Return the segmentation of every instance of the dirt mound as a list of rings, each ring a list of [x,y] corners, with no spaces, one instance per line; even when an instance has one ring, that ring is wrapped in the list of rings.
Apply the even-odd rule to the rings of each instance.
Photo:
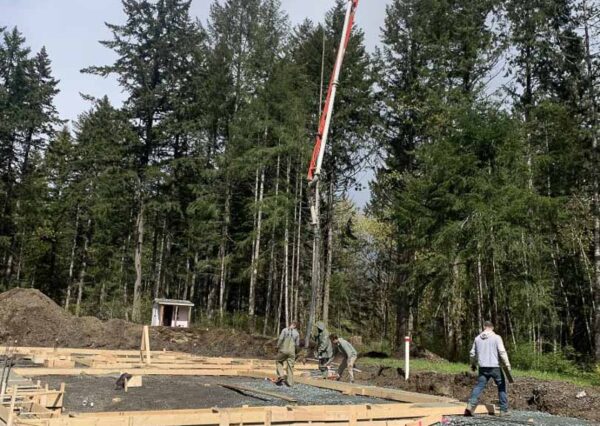
[[[23,346],[31,346],[85,348],[124,349],[139,349],[142,327],[139,325],[116,319],[104,322],[94,317],[75,317],[71,315],[38,290],[17,288],[0,294],[0,343]],[[225,329],[175,329],[164,327],[151,327],[150,332],[151,348],[181,351],[210,356],[269,357],[273,357],[275,350],[274,340],[260,336],[254,336]]]
[[[15,288],[0,295],[0,340],[13,343],[16,339],[18,345],[51,346],[55,344],[64,345],[69,341],[69,336],[73,334],[71,316],[50,299],[38,290]]]
[[[581,418],[600,423],[600,387],[581,387],[570,383],[555,381],[545,381],[529,378],[517,378],[514,384],[508,386],[509,400],[511,409],[533,411],[541,411],[556,415]],[[361,367],[359,362],[359,367],[365,372],[360,376],[360,380],[372,385],[393,387],[415,392],[425,393],[456,398],[462,401],[467,400],[476,382],[476,377],[474,373],[466,372],[459,374],[446,374],[431,372],[422,372],[412,373],[409,381],[404,380],[403,374],[391,368]],[[497,389],[491,381],[482,396],[481,403],[493,403],[497,405]],[[580,393],[585,390],[585,397]]]

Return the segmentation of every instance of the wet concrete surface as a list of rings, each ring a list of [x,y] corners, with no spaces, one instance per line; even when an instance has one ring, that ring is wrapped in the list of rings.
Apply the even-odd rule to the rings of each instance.
[[[142,410],[187,409],[238,407],[245,405],[254,406],[290,406],[290,402],[262,394],[244,395],[230,389],[219,386],[219,383],[239,386],[272,392],[296,399],[298,405],[340,405],[389,403],[393,401],[357,396],[347,396],[335,391],[297,384],[292,389],[285,386],[278,387],[270,381],[239,377],[188,376],[144,376],[142,388],[129,388],[127,393],[121,389],[114,389],[118,375],[98,376],[78,375],[80,376],[46,376],[32,379],[48,383],[51,388],[58,388],[63,381],[66,385],[65,400],[65,412],[137,411]]]

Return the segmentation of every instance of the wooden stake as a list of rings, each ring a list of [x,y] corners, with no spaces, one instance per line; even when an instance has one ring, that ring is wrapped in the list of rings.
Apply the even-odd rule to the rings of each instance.
[[[151,355],[150,351],[149,332],[149,327],[146,325],[144,325],[143,328],[141,343],[140,350],[140,354],[141,362],[144,363],[144,351],[145,353],[145,363],[150,366],[151,362]]]
[[[8,418],[6,424],[8,426],[13,426],[14,422],[14,414],[15,406],[17,395],[18,385],[15,384],[13,387],[12,392]]]

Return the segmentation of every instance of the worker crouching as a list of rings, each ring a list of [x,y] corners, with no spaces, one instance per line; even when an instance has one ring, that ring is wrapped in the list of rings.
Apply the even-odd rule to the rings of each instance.
[[[342,375],[347,367],[351,384],[354,382],[354,367],[358,354],[356,350],[349,342],[344,339],[334,334],[330,336],[330,338],[337,351],[342,355],[343,359],[338,369],[338,380],[341,380]]]
[[[276,362],[276,369],[278,378],[276,383],[279,387],[284,384],[291,387],[294,383],[294,368],[297,350],[298,350],[300,345],[299,334],[297,330],[297,322],[293,320],[287,328],[283,329],[279,336],[277,346],[278,350],[278,354]]]

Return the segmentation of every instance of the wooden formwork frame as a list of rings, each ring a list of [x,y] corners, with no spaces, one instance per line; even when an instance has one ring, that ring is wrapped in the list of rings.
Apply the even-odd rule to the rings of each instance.
[[[14,416],[16,397],[12,404],[0,403],[0,418],[12,426],[22,425],[39,426],[140,426],[144,425],[167,426],[183,425],[222,426],[240,425],[249,426],[381,426],[431,425],[439,422],[444,415],[461,415],[465,406],[454,399],[392,389],[331,381],[307,377],[306,370],[315,370],[316,364],[298,365],[296,379],[297,383],[338,391],[346,395],[357,395],[390,400],[396,402],[385,404],[318,406],[252,407],[213,409],[171,410],[91,413],[72,413],[68,415],[56,415],[55,410],[48,410],[52,415],[47,414],[42,404],[31,408],[27,416]],[[25,377],[49,375],[105,375],[125,372],[136,375],[201,376],[236,376],[258,378],[266,378],[273,374],[273,361],[250,359],[202,357],[176,352],[152,351],[145,345],[142,358],[140,351],[25,347],[14,348],[15,353],[44,365],[61,365],[51,360],[69,360],[80,366],[72,368],[48,367],[14,368],[15,373]],[[475,413],[493,413],[493,407],[479,407]]]

